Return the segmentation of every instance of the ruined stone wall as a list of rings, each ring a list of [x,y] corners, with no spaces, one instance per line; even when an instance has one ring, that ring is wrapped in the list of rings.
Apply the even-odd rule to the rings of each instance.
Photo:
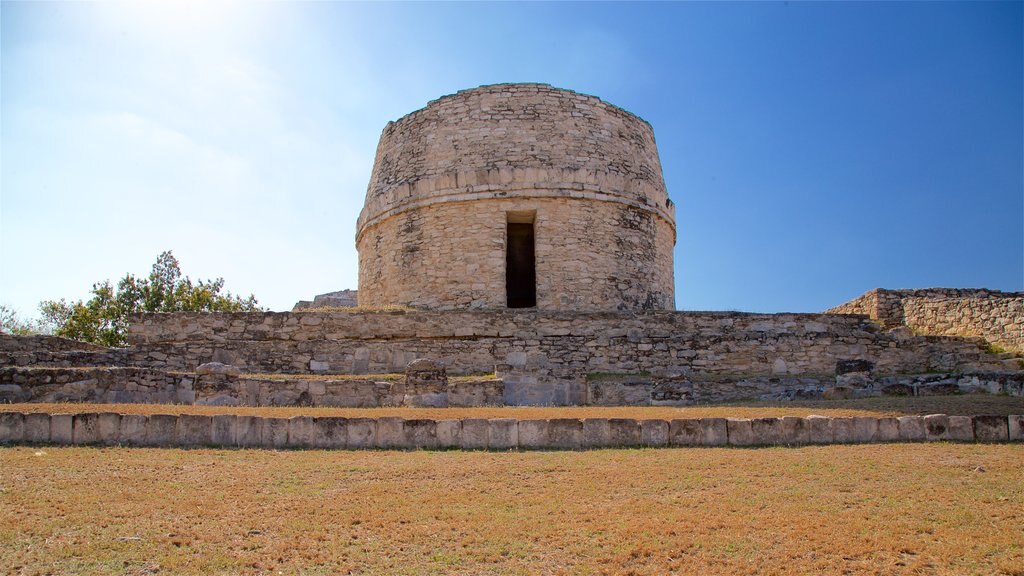
[[[336,312],[142,315],[134,320],[130,333],[132,364],[189,371],[210,360],[235,364],[247,372],[374,374],[400,372],[415,358],[443,361],[452,375],[497,371],[504,383],[506,404],[594,404],[594,384],[602,374],[625,375],[647,381],[649,386],[665,385],[684,396],[679,403],[749,398],[791,398],[804,393],[811,397],[836,384],[839,362],[865,359],[865,371],[875,376],[935,372],[1006,370],[1003,360],[986,353],[981,339],[910,336],[883,332],[866,318],[821,314],[757,314],[705,312],[567,313],[533,311],[454,312]]]
[[[989,342],[1018,353],[1024,353],[1024,292],[1004,292],[982,289],[939,289],[914,290],[873,290],[852,301],[826,311],[835,314],[866,314],[887,328],[906,326],[918,333],[934,335],[982,337]]]
[[[364,208],[357,224],[357,246],[360,256],[359,304],[363,306],[398,305],[432,309],[505,308],[506,228],[511,216],[535,223],[537,307],[543,310],[621,310],[674,308],[672,253],[675,240],[674,207],[666,194],[652,129],[646,122],[597,98],[537,84],[487,86],[446,96],[387,126],[382,134]]]

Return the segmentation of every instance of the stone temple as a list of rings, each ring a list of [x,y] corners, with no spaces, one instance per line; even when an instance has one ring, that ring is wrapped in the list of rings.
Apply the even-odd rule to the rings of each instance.
[[[673,249],[675,241],[674,205],[666,192],[653,132],[649,123],[601,99],[541,84],[498,84],[466,90],[440,98],[386,126],[380,140],[364,207],[358,220],[356,240],[359,256],[359,305],[368,307],[395,306],[437,310],[525,308],[580,311],[674,310]]]

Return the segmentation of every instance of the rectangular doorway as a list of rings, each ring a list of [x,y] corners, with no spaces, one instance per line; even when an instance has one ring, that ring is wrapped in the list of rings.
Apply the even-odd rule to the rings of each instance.
[[[528,308],[536,306],[535,240],[534,229],[534,220],[535,212],[509,212],[507,223],[506,270],[507,308]]]

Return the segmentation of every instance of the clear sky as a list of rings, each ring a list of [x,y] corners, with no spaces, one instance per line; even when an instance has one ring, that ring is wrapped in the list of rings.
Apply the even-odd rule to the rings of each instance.
[[[678,308],[690,310],[819,311],[873,288],[966,287],[1024,290],[1024,20],[1021,3],[456,3],[176,2],[1,2],[0,301],[31,317],[40,299],[85,298],[93,281],[146,274],[160,252],[171,248],[192,279],[223,276],[232,292],[253,293],[272,310],[289,310],[296,300],[358,284],[354,225],[364,197],[378,137],[385,124],[457,90],[498,82],[542,82],[601,97],[646,119],[654,126],[669,195],[677,203],[676,287]]]

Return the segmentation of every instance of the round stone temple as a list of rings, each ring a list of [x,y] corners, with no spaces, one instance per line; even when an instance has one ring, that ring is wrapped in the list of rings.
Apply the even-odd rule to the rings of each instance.
[[[675,243],[674,205],[668,198],[651,126],[642,119],[600,99],[543,84],[499,84],[463,91],[440,98],[386,126],[380,139],[364,206],[357,224],[356,242],[359,253],[359,305],[372,307],[394,305],[426,309],[493,309],[516,308],[576,311],[674,310],[673,248]]]

